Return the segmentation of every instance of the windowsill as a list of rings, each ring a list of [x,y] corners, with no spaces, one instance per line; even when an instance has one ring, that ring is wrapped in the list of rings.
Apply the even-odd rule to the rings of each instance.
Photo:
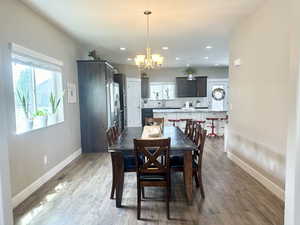
[[[59,125],[65,122],[64,121],[63,119],[62,121],[60,121],[56,123],[49,125],[48,125],[44,127],[34,128],[30,130],[20,132],[16,132],[16,135],[21,135],[33,132],[38,131],[49,128]]]

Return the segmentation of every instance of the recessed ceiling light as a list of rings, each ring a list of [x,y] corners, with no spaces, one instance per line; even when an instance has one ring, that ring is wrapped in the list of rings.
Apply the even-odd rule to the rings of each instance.
[[[206,58],[206,60],[210,58],[208,57],[204,57],[205,60]]]
[[[129,58],[126,60],[131,61],[132,61],[132,58]]]
[[[121,52],[122,51],[125,51],[127,49],[124,47],[120,47]]]
[[[181,59],[178,57],[175,58],[177,61]]]
[[[212,46],[206,46],[206,49],[212,49]]]
[[[163,50],[167,50],[170,49],[166,46],[162,47]]]

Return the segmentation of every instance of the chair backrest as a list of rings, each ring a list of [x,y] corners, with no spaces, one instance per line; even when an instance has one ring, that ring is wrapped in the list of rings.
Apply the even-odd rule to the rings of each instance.
[[[169,155],[171,139],[170,138],[166,139],[158,139],[150,140],[138,139],[134,139],[134,147],[136,156],[137,168],[137,175],[144,174],[164,174],[169,173],[170,169],[170,155]]]
[[[201,124],[197,123],[195,126],[194,131],[194,137],[193,142],[196,143],[194,144],[198,146],[199,145],[201,140],[200,139],[201,135],[201,131],[202,127]]]
[[[196,140],[197,150],[196,152],[195,150],[195,159],[198,166],[198,169],[201,169],[202,164],[202,160],[204,148],[207,134],[207,131],[203,128],[202,127],[199,129],[197,129],[197,133],[199,134],[195,135],[199,138]]]
[[[112,128],[108,128],[106,131],[106,137],[108,145],[109,146],[113,145],[114,141],[115,143],[115,139],[114,135],[113,130]]]
[[[198,122],[194,121],[191,120],[188,127],[188,132],[187,136],[193,141],[194,141],[195,129],[195,128],[197,124],[197,123]]]
[[[192,119],[186,119],[181,121],[186,121],[186,124],[184,134],[188,136],[188,135],[192,121]]]
[[[116,126],[114,126],[111,128],[115,139],[117,139],[117,138],[120,134],[119,128]]]
[[[145,118],[145,125],[150,125],[148,126],[155,125],[161,126],[162,129],[164,126],[164,118]]]

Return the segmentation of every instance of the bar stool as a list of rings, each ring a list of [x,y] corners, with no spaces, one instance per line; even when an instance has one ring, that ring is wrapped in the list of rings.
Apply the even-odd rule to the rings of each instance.
[[[205,120],[193,120],[198,124],[200,124],[203,129],[204,125],[206,122]]]
[[[216,123],[214,122],[219,120],[219,118],[208,118],[205,120],[211,121],[211,123],[208,127],[212,128],[211,129],[211,132],[206,135],[209,137],[217,137],[217,134],[215,132],[215,128],[216,128],[215,124]]]
[[[181,121],[178,119],[168,119],[168,122],[171,122],[174,127],[177,125],[175,124]]]
[[[225,123],[229,120],[227,119],[229,118],[227,114],[225,118],[220,118],[220,120],[222,123],[220,127],[220,131],[221,129],[223,131],[221,135],[218,136],[224,137]]]

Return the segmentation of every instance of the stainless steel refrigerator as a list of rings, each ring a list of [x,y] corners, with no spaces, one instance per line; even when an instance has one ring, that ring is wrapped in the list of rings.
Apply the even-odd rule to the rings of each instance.
[[[107,102],[107,108],[109,109],[108,116],[108,127],[116,126],[120,128],[121,128],[121,123],[120,104],[120,91],[119,84],[115,82],[111,82],[107,88],[107,92],[110,93],[106,96],[108,97]]]

